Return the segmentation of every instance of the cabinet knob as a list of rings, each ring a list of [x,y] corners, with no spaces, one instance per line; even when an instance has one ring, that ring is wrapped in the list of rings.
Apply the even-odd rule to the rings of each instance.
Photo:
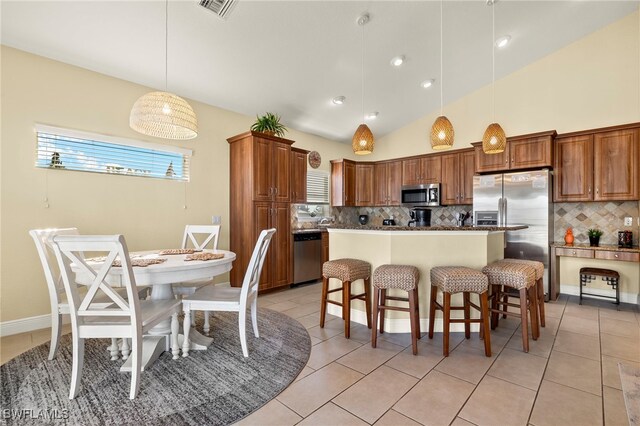
[[[588,190],[588,194],[591,194],[591,187],[589,187]]]
[[[577,252],[575,250],[571,253],[574,255],[577,255]]]
[[[505,160],[505,164],[508,164],[509,159],[508,158]]]
[[[617,254],[615,254],[614,257],[617,258],[620,256]]]
[[[513,156],[511,159],[511,162],[515,162]]]
[[[600,188],[596,187],[596,195],[600,194],[599,193],[599,189]]]

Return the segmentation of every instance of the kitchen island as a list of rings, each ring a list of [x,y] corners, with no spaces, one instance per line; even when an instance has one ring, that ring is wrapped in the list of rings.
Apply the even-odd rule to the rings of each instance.
[[[429,309],[430,269],[436,266],[463,266],[479,269],[492,262],[504,258],[504,231],[526,229],[526,226],[501,227],[435,227],[371,226],[332,225],[328,227],[329,237],[329,259],[356,258],[371,263],[373,270],[383,264],[415,265],[420,271],[419,298],[421,329],[427,330]],[[408,315],[396,312],[388,311],[386,318],[385,327],[390,332],[410,332]],[[354,301],[351,306],[351,320],[366,325],[366,316],[363,302]],[[330,304],[327,312],[341,317],[341,307]],[[452,304],[462,304],[462,293],[452,297]],[[442,331],[442,316],[436,316],[436,331]],[[452,331],[463,331],[464,324],[452,324]],[[334,288],[340,284],[333,279],[329,287]],[[354,286],[361,289],[361,280]],[[406,296],[406,292],[398,292],[398,295]],[[333,294],[336,301],[340,295]],[[451,314],[461,314],[461,310]]]

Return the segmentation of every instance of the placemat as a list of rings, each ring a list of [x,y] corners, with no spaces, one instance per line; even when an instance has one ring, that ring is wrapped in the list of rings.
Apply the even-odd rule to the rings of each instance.
[[[195,260],[204,261],[220,259],[224,257],[224,253],[197,253],[193,254],[190,254],[185,257],[185,261],[193,261]]]

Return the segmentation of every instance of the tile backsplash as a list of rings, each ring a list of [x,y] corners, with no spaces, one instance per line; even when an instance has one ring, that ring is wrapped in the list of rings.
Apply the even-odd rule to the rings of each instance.
[[[369,216],[369,224],[375,226],[382,226],[382,220],[391,218],[395,219],[397,225],[406,226],[410,219],[409,208],[397,206],[389,207],[336,207],[332,208],[336,223],[345,224],[358,224],[358,215],[365,214]],[[431,225],[436,226],[451,226],[455,225],[455,214],[462,212],[471,212],[473,206],[469,205],[461,205],[457,206],[451,206],[431,207],[432,214],[431,221]],[[469,219],[468,224],[473,223]]]

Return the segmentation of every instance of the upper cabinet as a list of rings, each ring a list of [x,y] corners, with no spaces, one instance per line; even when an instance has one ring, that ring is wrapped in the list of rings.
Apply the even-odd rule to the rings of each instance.
[[[473,177],[475,170],[475,154],[473,149],[467,149],[442,155],[442,167],[441,204],[446,205],[467,205],[473,203]]]
[[[544,132],[507,138],[507,147],[504,152],[497,154],[485,154],[482,149],[482,142],[473,143],[475,151],[475,171],[479,173],[540,168],[553,166],[553,158],[552,143],[556,133],[555,131]]]
[[[374,163],[356,163],[355,196],[356,200],[354,205],[358,206],[370,206],[374,205]]]
[[[559,135],[555,143],[555,163],[554,202],[630,200],[640,199],[640,145],[638,127],[620,126],[619,127]]]
[[[331,160],[331,202],[331,206],[355,206],[356,199],[355,195],[356,175],[356,163],[350,160],[340,159],[342,160]]]
[[[402,162],[398,160],[375,163],[374,169],[374,206],[397,206],[401,204],[402,168]]]
[[[416,185],[441,182],[441,155],[429,155],[402,160],[402,185]]]
[[[253,201],[262,201],[289,202],[290,198],[291,164],[291,142],[284,139],[280,141],[275,137],[269,137],[260,133],[253,132],[252,136],[254,145],[253,154]]]
[[[307,157],[308,151],[299,148],[291,147],[291,195],[291,203],[306,203],[307,199],[307,188],[306,184],[307,180]]]

